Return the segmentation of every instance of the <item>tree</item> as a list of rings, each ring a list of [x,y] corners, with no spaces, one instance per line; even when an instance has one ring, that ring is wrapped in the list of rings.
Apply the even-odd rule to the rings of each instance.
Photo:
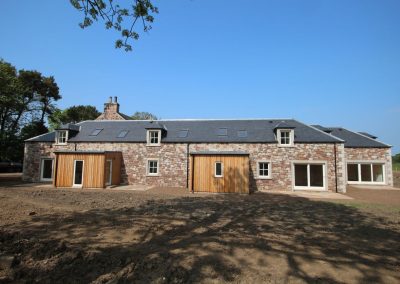
[[[130,117],[134,120],[157,120],[158,118],[154,114],[147,112],[139,112],[137,111]]]
[[[64,110],[58,110],[60,109],[55,110],[53,114],[49,118],[50,129],[54,129],[58,127],[62,124],[69,123],[76,123],[82,121],[89,120],[93,120],[97,118],[101,113],[94,106],[88,105],[80,105],[76,106],[72,106]]]
[[[54,77],[45,77],[40,72],[33,70],[21,70],[17,71],[15,67],[0,58],[0,160],[8,160],[17,158],[21,159],[23,152],[19,153],[24,139],[21,133],[22,129],[27,125],[39,123],[33,128],[39,130],[33,133],[33,136],[39,135],[45,125],[45,120],[52,112],[55,107],[55,102],[61,98],[58,87],[55,81]]]
[[[130,4],[128,7],[121,7],[117,0],[69,0],[73,7],[84,14],[83,21],[79,24],[82,29],[86,28],[92,25],[94,21],[102,20],[105,24],[106,29],[113,29],[121,33],[121,38],[115,41],[115,48],[123,48],[127,51],[131,51],[133,47],[129,44],[129,40],[136,40],[139,38],[139,34],[133,30],[138,21],[142,23],[144,32],[149,31],[154,20],[153,15],[158,13],[158,8],[154,6],[150,0],[129,0]],[[128,21],[128,25],[124,25],[124,21]]]

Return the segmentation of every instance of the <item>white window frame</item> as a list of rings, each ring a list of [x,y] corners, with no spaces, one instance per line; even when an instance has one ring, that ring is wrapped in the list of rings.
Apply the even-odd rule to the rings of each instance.
[[[292,129],[278,129],[277,131],[277,135],[278,145],[281,147],[293,147],[294,145],[294,130]],[[281,141],[283,131],[284,133],[288,132],[289,134],[289,144],[282,144]]]
[[[147,130],[147,146],[160,146],[161,144],[161,130],[156,130],[152,129],[154,130]],[[157,134],[158,136],[158,143],[151,143],[151,133],[159,133]]]
[[[41,158],[40,167],[40,180],[43,181],[48,182],[46,181],[51,181],[53,180],[54,168],[54,159],[49,157],[43,157]],[[46,160],[51,160],[52,162],[51,178],[50,179],[46,178],[43,178],[44,161]]]
[[[73,182],[73,187],[83,188],[81,187],[83,187],[84,179],[84,168],[85,162],[84,160],[74,160],[73,175],[73,179],[72,184]],[[82,184],[75,184],[76,165],[76,162],[78,161],[82,161]]]
[[[257,160],[257,164],[256,168],[257,172],[256,178],[259,179],[270,179],[272,178],[271,171],[272,170],[271,161],[267,160],[259,160],[258,162]],[[260,173],[260,164],[262,163],[267,163],[268,165],[268,175],[266,176],[261,176]]]
[[[56,133],[56,145],[66,145],[68,140],[69,132],[70,131],[64,130],[57,130]],[[60,133],[65,133],[65,142],[60,142]]]
[[[319,191],[327,191],[327,162],[325,161],[304,161],[300,160],[302,161],[292,161],[292,185],[293,191],[296,190],[300,190]],[[322,165],[323,169],[323,185],[322,187],[310,186],[310,165]],[[308,186],[296,186],[295,183],[295,165],[307,165],[307,180]]]
[[[369,160],[371,161],[365,160],[350,160],[346,161],[346,166],[345,170],[346,174],[346,180],[347,184],[353,184],[358,185],[356,184],[363,185],[385,185],[386,183],[386,162],[381,160]],[[358,181],[348,181],[348,165],[351,164],[355,164],[357,165],[358,173]],[[371,181],[362,181],[361,178],[361,165],[371,165]],[[383,182],[377,182],[373,181],[373,165],[381,165],[382,167]]]
[[[149,176],[159,176],[160,174],[160,164],[159,159],[158,159],[151,158],[146,160],[146,175]],[[150,162],[157,162],[157,173],[150,173]]]
[[[105,161],[107,162],[105,163],[110,162],[110,171],[107,178],[106,183],[106,185],[112,185],[112,175],[113,161],[112,159],[108,159]]]
[[[214,164],[214,177],[219,178],[223,177],[224,175],[224,163],[221,161],[216,161]],[[221,175],[217,175],[217,164],[221,164]]]

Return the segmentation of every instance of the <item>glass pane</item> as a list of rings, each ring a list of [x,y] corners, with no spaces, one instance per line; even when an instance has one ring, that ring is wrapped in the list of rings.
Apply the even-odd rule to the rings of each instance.
[[[79,185],[83,184],[82,183],[83,163],[83,161],[76,161],[75,164],[75,177],[74,184]]]
[[[307,165],[295,165],[295,185],[298,186],[308,186],[307,175]]]
[[[268,176],[269,169],[269,165],[270,164],[266,163],[261,162],[260,164],[259,162],[259,176]]]
[[[358,164],[348,164],[347,167],[347,175],[348,181],[358,181],[359,179],[358,168]]]
[[[361,167],[361,181],[371,182],[372,181],[371,176],[371,164],[362,164]]]
[[[322,187],[324,186],[323,175],[323,165],[312,165],[311,163],[310,168],[310,186],[315,187]]]
[[[52,177],[52,170],[53,160],[49,159],[44,159],[42,165],[43,169],[42,170],[42,178],[45,179],[51,179]]]
[[[373,165],[373,181],[376,182],[383,182],[383,165],[382,165],[377,164]]]
[[[107,184],[111,184],[112,173],[111,169],[112,171],[112,165],[111,167],[112,161],[108,160],[107,162],[106,160],[106,170],[105,168],[106,176],[106,182]]]
[[[157,174],[158,172],[158,162],[156,161],[149,161],[149,173],[153,174]]]
[[[221,176],[222,174],[222,163],[218,162],[215,164],[215,176]]]

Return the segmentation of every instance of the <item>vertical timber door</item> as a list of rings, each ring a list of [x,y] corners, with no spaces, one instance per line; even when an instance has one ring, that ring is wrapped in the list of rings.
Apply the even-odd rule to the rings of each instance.
[[[194,155],[193,158],[192,180],[193,191],[196,192],[231,193],[249,193],[249,159],[248,155]]]
[[[83,185],[83,181],[84,165],[84,161],[82,160],[74,160],[74,171],[73,182],[73,186],[80,187],[84,186]]]
[[[106,160],[105,168],[106,180],[106,185],[111,185],[112,183],[112,160]]]

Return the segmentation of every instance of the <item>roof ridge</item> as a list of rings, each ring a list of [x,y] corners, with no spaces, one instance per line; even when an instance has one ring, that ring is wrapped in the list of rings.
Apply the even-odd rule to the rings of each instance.
[[[296,120],[294,120],[298,123],[308,127],[321,133],[337,140],[339,141],[337,142],[343,142],[344,144],[345,140],[339,138],[331,134],[329,134],[311,125],[306,124]]]
[[[224,119],[226,118],[220,119],[193,119],[187,118],[189,119],[165,119],[153,120],[149,119],[145,120],[134,120],[136,119],[128,120],[91,120],[81,121],[84,122],[137,122],[135,121],[142,122],[148,122],[153,121],[153,122],[174,121],[259,121],[266,120],[266,121],[270,120],[274,120],[279,121],[285,120],[298,121],[292,118],[240,118],[236,119],[234,118],[230,118]]]

